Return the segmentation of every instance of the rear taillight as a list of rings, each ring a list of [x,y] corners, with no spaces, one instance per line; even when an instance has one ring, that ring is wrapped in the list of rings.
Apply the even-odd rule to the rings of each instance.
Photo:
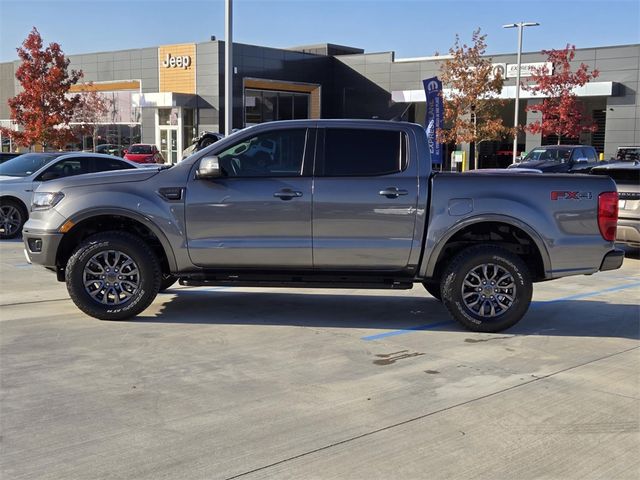
[[[599,195],[598,202],[598,223],[601,235],[606,241],[614,241],[616,236],[616,232],[618,216],[618,192],[604,192]]]

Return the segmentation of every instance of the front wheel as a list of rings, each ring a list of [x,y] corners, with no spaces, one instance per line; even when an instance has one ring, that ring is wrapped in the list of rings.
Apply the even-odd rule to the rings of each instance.
[[[481,332],[498,332],[514,326],[524,315],[530,305],[532,294],[532,279],[526,264],[516,255],[502,248],[489,245],[482,245],[468,248],[459,253],[445,270],[441,290],[444,304],[454,318],[469,330]]]
[[[69,295],[78,308],[90,316],[105,320],[121,320],[130,318],[140,313],[150,305],[159,291],[162,275],[159,262],[156,256],[139,237],[125,232],[113,231],[93,235],[80,244],[68,261],[66,268],[66,282]]]
[[[0,239],[11,239],[16,237],[21,233],[22,228],[28,217],[28,214],[22,204],[12,200],[3,200],[0,203]]]

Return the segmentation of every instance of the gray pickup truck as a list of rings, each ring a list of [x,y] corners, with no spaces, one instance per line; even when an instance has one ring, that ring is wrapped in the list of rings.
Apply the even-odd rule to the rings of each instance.
[[[419,125],[397,122],[345,120],[309,120],[265,123],[233,134],[170,168],[141,169],[88,175],[49,182],[34,194],[31,217],[22,231],[28,260],[56,272],[59,281],[65,281],[71,298],[83,312],[100,319],[125,319],[137,315],[149,306],[158,293],[179,280],[182,285],[266,286],[410,289],[418,282],[445,305],[453,317],[470,330],[494,332],[511,327],[521,319],[530,305],[533,282],[620,268],[625,254],[614,248],[618,201],[615,183],[607,177],[575,175],[550,175],[498,172],[461,174],[433,173],[424,129]]]

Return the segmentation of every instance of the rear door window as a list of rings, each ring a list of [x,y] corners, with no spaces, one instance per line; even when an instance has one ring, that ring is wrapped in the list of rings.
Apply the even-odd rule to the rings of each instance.
[[[335,177],[346,176],[378,176],[398,173],[406,168],[406,137],[404,133],[395,131],[367,129],[325,128],[324,155],[323,160],[319,166],[317,174],[323,176]]]
[[[108,158],[94,158],[93,165],[93,171],[98,172],[107,171],[111,171],[125,169],[131,169],[135,167],[125,162],[116,159]]]

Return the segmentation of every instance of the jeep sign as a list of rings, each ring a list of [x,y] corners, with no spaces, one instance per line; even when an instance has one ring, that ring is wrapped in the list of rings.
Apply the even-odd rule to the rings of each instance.
[[[165,59],[162,63],[163,68],[178,68],[187,69],[191,64],[191,57],[187,55],[181,56],[173,56],[169,53],[167,53]]]

